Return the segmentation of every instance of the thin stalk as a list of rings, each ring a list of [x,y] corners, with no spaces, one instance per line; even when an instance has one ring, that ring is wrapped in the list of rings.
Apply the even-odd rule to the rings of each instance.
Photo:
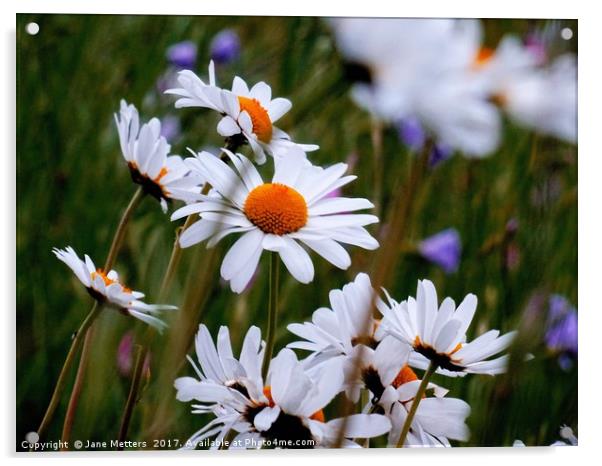
[[[438,365],[431,361],[426,372],[425,373],[417,392],[412,402],[411,407],[404,424],[396,447],[401,448],[404,444],[419,405],[428,385],[429,380],[436,370]]]
[[[110,249],[103,269],[107,274],[113,266],[124,240],[127,227],[135,209],[139,206],[145,194],[143,188],[139,187],[134,194],[123,213],[114,235]],[[82,353],[80,359],[75,381],[71,393],[67,411],[63,427],[62,435],[69,439],[75,417],[80,394],[89,355],[89,350]],[[91,347],[92,333],[91,329],[87,329],[84,341],[84,347],[87,348]]]
[[[83,376],[86,369],[91,345],[92,338],[85,337],[83,345],[80,360],[84,362],[82,365],[80,362],[77,372],[75,381],[65,417],[61,439],[65,443],[65,447],[62,448],[63,451],[67,451],[73,424],[75,419],[75,415],[79,398],[83,385]],[[88,331],[93,332],[92,326]],[[86,336],[89,334],[86,331]]]
[[[72,343],[60,373],[50,401],[43,419],[37,430],[40,439],[42,439],[51,422],[66,384],[69,371],[81,344],[84,339],[84,335],[99,314],[101,307],[96,301],[90,312],[86,317],[73,337]]]
[[[145,193],[142,187],[139,187],[134,194],[124,212],[119,223],[112,242],[104,267],[104,271],[108,273],[112,267],[125,237],[126,228],[133,213],[140,203],[143,198]]]
[[[164,275],[158,297],[159,302],[164,299],[171,285],[181,258],[182,247],[180,247],[179,240],[182,233],[196,221],[197,217],[196,215],[191,215],[187,217],[184,225],[176,231],[175,239],[168,266]]]
[[[142,373],[143,373],[144,363],[147,352],[146,348],[141,345],[136,345],[136,356],[134,370],[132,378],[132,382],[121,422],[118,439],[119,443],[117,450],[123,450],[123,442],[125,441],[129,427],[130,422],[137,399]]]
[[[262,372],[264,380],[266,380],[269,367],[273,352],[277,321],[278,296],[279,280],[279,258],[277,252],[270,252],[270,258],[269,281],[269,300],[267,337]]]

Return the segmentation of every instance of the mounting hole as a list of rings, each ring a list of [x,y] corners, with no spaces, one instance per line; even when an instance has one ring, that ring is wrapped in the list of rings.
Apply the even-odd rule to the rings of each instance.
[[[31,22],[27,24],[25,28],[26,32],[30,35],[37,35],[40,29],[39,25],[38,24],[34,22]]]
[[[560,34],[562,38],[563,39],[568,41],[569,40],[573,37],[573,32],[571,28],[567,27],[566,27],[562,29]]]

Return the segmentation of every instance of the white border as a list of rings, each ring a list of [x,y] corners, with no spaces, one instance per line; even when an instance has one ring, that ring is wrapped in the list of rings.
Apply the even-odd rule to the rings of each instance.
[[[597,103],[602,103],[600,88],[600,47],[602,43],[600,19],[592,2],[504,0],[496,3],[471,0],[402,2],[395,6],[390,5],[391,0],[372,0],[353,5],[328,4],[323,0],[284,1],[242,0],[215,1],[197,0],[142,1],[104,0],[59,0],[45,1],[21,0],[17,2],[0,2],[0,15],[3,39],[1,85],[0,139],[5,147],[3,161],[9,166],[2,169],[1,196],[4,203],[2,237],[0,253],[2,260],[0,283],[4,304],[0,309],[4,317],[4,340],[1,348],[6,358],[4,383],[0,384],[3,419],[0,432],[5,456],[12,456],[11,463],[15,458],[14,447],[15,291],[15,52],[15,12],[152,14],[310,15],[331,16],[413,16],[579,18],[579,258],[580,356],[579,404],[579,448],[477,449],[460,448],[451,450],[403,451],[372,450],[367,452],[324,451],[303,453],[289,451],[178,455],[172,452],[143,454],[86,454],[85,461],[94,464],[105,463],[108,459],[116,464],[129,464],[140,461],[151,464],[161,464],[177,455],[179,460],[223,464],[236,464],[259,461],[263,464],[299,464],[341,461],[351,465],[377,461],[387,464],[407,461],[416,464],[448,464],[452,461],[468,465],[506,465],[516,462],[556,464],[587,464],[599,452],[597,416],[600,412],[596,389],[600,386],[600,354],[596,344],[597,329],[602,327],[602,310],[597,302],[596,287],[602,262],[600,230],[602,158],[598,134],[601,126]],[[62,464],[66,455],[44,455],[45,464]],[[68,457],[82,462],[82,455]],[[27,456],[25,462],[34,461],[33,456]]]

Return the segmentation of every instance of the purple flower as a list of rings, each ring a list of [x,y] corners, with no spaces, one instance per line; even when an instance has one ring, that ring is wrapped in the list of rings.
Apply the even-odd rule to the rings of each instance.
[[[191,41],[182,41],[171,46],[167,49],[166,56],[168,61],[173,65],[179,68],[186,69],[191,69],[195,67],[197,56],[197,47],[195,43]]]
[[[426,259],[442,268],[446,274],[452,273],[456,271],[459,265],[461,252],[461,243],[460,236],[457,230],[453,228],[449,228],[427,238],[420,242],[418,249],[419,253]]]
[[[397,123],[397,128],[398,134],[403,143],[413,150],[418,151],[423,147],[426,138],[426,134],[422,125],[418,119],[413,117],[409,117],[401,120]]]
[[[165,137],[168,142],[171,143],[180,136],[181,132],[181,126],[179,117],[172,115],[167,115],[162,119],[161,124],[161,135]]]
[[[566,298],[560,295],[553,295],[549,298],[548,319],[547,330],[545,336],[545,342],[549,350],[558,353],[558,362],[562,370],[567,371],[571,369],[578,354],[578,318],[577,311]]]
[[[240,41],[236,32],[230,29],[224,29],[215,35],[210,44],[210,54],[212,59],[219,64],[227,64],[237,59],[240,53]]]
[[[550,328],[546,333],[545,338],[548,348],[553,351],[566,352],[577,354],[578,350],[578,317],[576,311],[570,310],[568,314]]]
[[[118,346],[117,355],[117,368],[120,374],[124,377],[129,377],[133,370],[134,360],[134,356],[133,352],[134,348],[134,337],[133,332],[126,332],[123,336]],[[150,374],[150,352],[146,357],[144,362],[143,373],[147,378]]]

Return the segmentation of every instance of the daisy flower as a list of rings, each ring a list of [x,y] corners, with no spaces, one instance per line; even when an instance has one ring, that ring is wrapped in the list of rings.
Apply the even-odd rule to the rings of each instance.
[[[86,260],[82,261],[74,250],[69,246],[63,250],[54,248],[53,252],[57,258],[63,262],[71,269],[93,298],[101,304],[107,305],[144,322],[160,331],[166,328],[166,323],[154,316],[160,311],[178,309],[174,306],[168,305],[150,305],[139,300],[144,297],[143,293],[129,289],[120,283],[118,274],[113,270],[107,272],[96,267],[88,255],[84,256]]]
[[[198,366],[189,356],[188,359],[200,380],[189,377],[183,377],[175,380],[175,386],[178,391],[178,399],[188,400],[188,394],[193,394],[199,382],[204,382],[222,385],[248,395],[248,388],[262,386],[261,369],[264,353],[264,345],[261,340],[261,333],[258,327],[252,326],[248,331],[244,339],[239,358],[234,357],[230,339],[229,330],[226,326],[221,326],[218,333],[217,344],[214,344],[208,329],[205,325],[201,324],[195,339],[195,348],[197,356]]]
[[[514,331],[499,336],[499,330],[491,330],[481,335],[471,342],[466,342],[466,332],[474,316],[477,305],[477,296],[469,293],[456,309],[453,299],[447,298],[438,306],[437,294],[433,283],[428,280],[418,281],[417,298],[409,297],[407,301],[398,303],[389,297],[388,305],[378,307],[383,315],[381,324],[383,331],[410,345],[418,355],[410,361],[417,367],[426,368],[430,360],[439,368],[438,372],[450,376],[462,375],[473,373],[494,375],[505,372],[508,358],[508,354],[489,361],[488,358],[508,348],[518,332]]]
[[[537,58],[528,47],[516,37],[509,36],[502,40],[496,50],[485,54],[475,71],[476,75],[496,103],[514,120],[520,124],[572,143],[576,142],[577,136],[577,69],[575,55],[565,54],[560,56],[548,66],[541,66]]]
[[[120,144],[123,156],[128,165],[133,181],[142,186],[145,192],[160,201],[163,211],[167,212],[167,202],[172,199],[189,200],[192,193],[200,191],[201,180],[197,174],[191,172],[180,156],[174,155],[169,156],[170,146],[161,134],[161,124],[157,117],[140,126],[139,115],[135,106],[122,100],[119,113],[114,115],[119,135]]]
[[[271,87],[264,82],[259,82],[250,88],[244,80],[238,76],[234,78],[231,90],[222,89],[216,85],[214,65],[212,60],[209,65],[209,80],[207,84],[191,71],[187,70],[181,71],[178,76],[178,83],[181,87],[167,90],[166,93],[175,95],[179,97],[175,104],[176,108],[193,107],[207,108],[218,112],[223,115],[217,127],[218,134],[230,139],[234,148],[248,142],[259,165],[265,163],[266,153],[279,158],[293,148],[302,153],[319,149],[316,145],[295,144],[288,135],[273,124],[291,109],[292,105],[288,99],[278,97],[273,99]]]
[[[498,110],[491,102],[484,86],[471,72],[481,41],[481,30],[479,21],[443,19],[385,19],[337,18],[330,21],[339,51],[346,61],[349,77],[355,82],[352,88],[352,97],[356,103],[383,121],[395,124],[405,119],[416,119],[438,143],[461,151],[468,156],[481,157],[493,151],[499,143],[500,119]]]
[[[277,252],[290,273],[301,283],[310,283],[314,276],[314,267],[308,254],[300,242],[339,268],[346,269],[351,265],[350,255],[340,243],[350,244],[371,250],[378,248],[378,242],[366,231],[365,226],[379,221],[375,215],[349,213],[357,210],[370,208],[374,205],[366,199],[338,197],[327,197],[330,193],[354,180],[356,176],[343,176],[347,168],[347,164],[339,163],[325,169],[312,165],[307,159],[295,154],[275,160],[275,173],[270,183],[264,183],[256,168],[246,157],[224,150],[235,169],[208,152],[200,153],[190,162],[204,179],[213,186],[216,196],[198,196],[199,202],[181,208],[172,215],[172,221],[197,213],[200,219],[180,235],[180,245],[185,248],[208,239],[209,248],[231,233],[242,233],[223,259],[220,276],[229,283],[234,292],[240,293],[250,281],[264,250]]]
[[[379,321],[373,318],[370,312],[374,291],[368,275],[364,273],[359,273],[353,282],[344,285],[342,289],[330,290],[329,297],[331,308],[323,307],[318,309],[313,313],[311,322],[289,324],[287,330],[304,340],[289,343],[286,347],[311,351],[310,360],[315,358],[322,360],[343,355],[350,355],[356,345],[361,344],[374,349],[381,338],[382,331],[379,331]],[[366,317],[369,312],[368,323],[369,336],[363,335]]]
[[[305,369],[290,349],[284,349],[271,362],[268,374],[268,386],[258,385],[249,381],[248,390],[242,391],[205,379],[194,385],[186,384],[186,391],[182,390],[182,384],[176,381],[177,397],[181,402],[195,400],[201,403],[193,405],[193,413],[212,413],[216,417],[192,436],[186,443],[187,448],[194,448],[210,437],[216,436],[217,445],[231,430],[236,433],[229,448],[281,447],[286,448],[320,448],[334,445],[342,419],[326,422],[322,409],[340,392],[343,375],[340,360],[335,359],[310,372]],[[345,433],[346,438],[369,438],[384,434],[390,429],[390,421],[384,416],[376,414],[358,414],[350,417]],[[359,446],[354,442],[346,440],[343,446]]]

